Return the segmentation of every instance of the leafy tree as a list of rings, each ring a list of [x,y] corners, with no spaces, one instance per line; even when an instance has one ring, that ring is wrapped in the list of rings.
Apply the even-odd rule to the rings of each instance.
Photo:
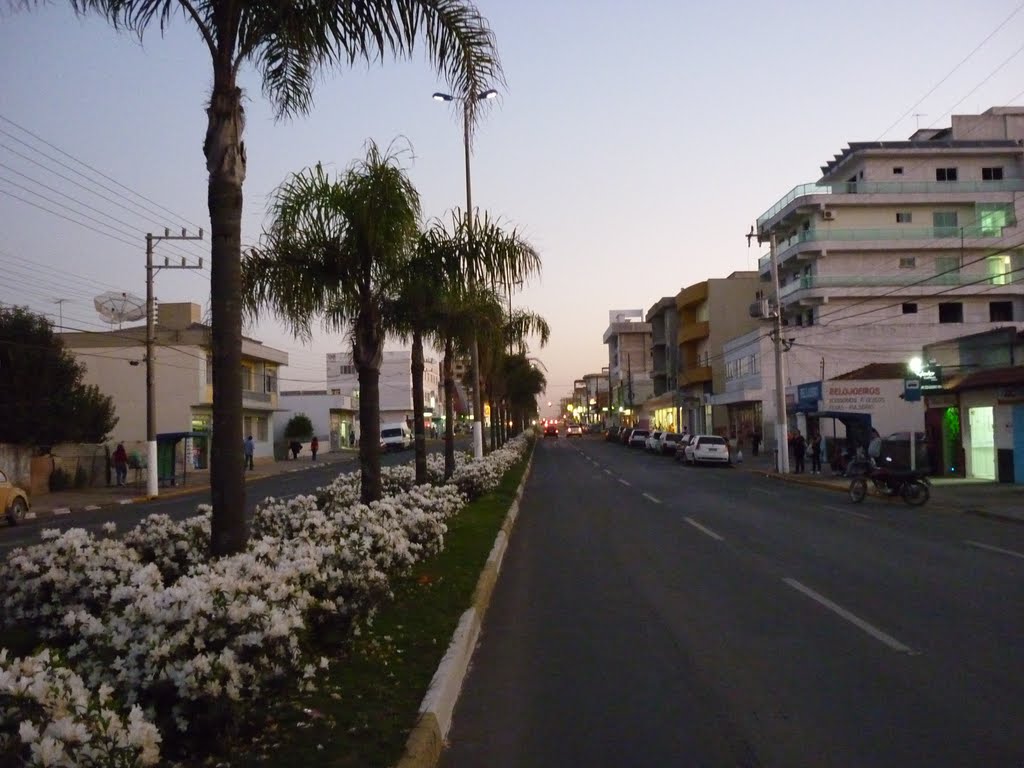
[[[243,263],[244,295],[250,313],[267,307],[299,337],[310,338],[312,321],[319,318],[328,331],[349,330],[359,383],[361,495],[365,504],[381,498],[379,380],[386,331],[385,314],[398,277],[407,266],[419,232],[420,203],[418,194],[393,154],[383,155],[374,143],[369,142],[366,159],[351,166],[342,176],[333,181],[320,165],[292,176],[277,190],[272,207],[272,222],[259,247],[248,253]]]
[[[291,417],[285,427],[284,436],[287,438],[308,439],[312,437],[313,433],[313,426],[309,417],[303,413],[298,413]]]
[[[242,444],[242,371],[241,220],[247,157],[243,140],[244,114],[238,75],[244,64],[254,67],[279,119],[305,114],[313,107],[313,87],[321,68],[382,60],[388,53],[409,57],[417,40],[423,40],[429,59],[462,102],[470,128],[477,120],[480,101],[472,97],[502,78],[492,33],[475,6],[465,0],[362,0],[358,3],[328,0],[70,0],[78,14],[93,12],[105,17],[116,29],[129,29],[141,35],[156,23],[162,31],[178,12],[196,28],[212,59],[212,90],[206,110],[208,122],[203,148],[208,174],[208,204],[211,221],[211,340],[214,375],[213,431],[219,444],[231,446]],[[243,550],[247,537],[243,456],[239,450],[213,451],[211,463],[211,494],[213,505],[211,549],[214,556]],[[37,5],[38,0],[13,0],[23,6]]]
[[[117,423],[113,401],[94,386],[84,384],[85,365],[76,361],[53,330],[51,321],[24,308],[0,308],[0,443],[47,446],[62,442],[103,442]]]

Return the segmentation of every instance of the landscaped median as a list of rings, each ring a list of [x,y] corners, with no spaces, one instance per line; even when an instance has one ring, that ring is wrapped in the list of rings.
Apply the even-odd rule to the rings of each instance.
[[[430,461],[431,486],[414,486],[411,466],[385,469],[385,499],[370,505],[359,504],[359,474],[343,475],[316,495],[261,505],[254,518],[253,535],[245,553],[207,563],[209,512],[179,523],[154,514],[120,538],[111,527],[101,539],[79,530],[45,532],[43,543],[12,553],[3,567],[2,598],[5,652],[0,651],[0,764],[118,766],[171,764],[388,766],[399,759],[422,698],[475,587],[527,465],[528,443],[520,437],[479,462],[462,457],[451,482],[443,484],[443,461]]]

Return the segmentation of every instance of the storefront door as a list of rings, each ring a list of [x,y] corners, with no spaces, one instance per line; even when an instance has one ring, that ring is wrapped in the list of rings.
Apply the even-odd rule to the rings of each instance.
[[[975,478],[992,480],[996,479],[995,466],[995,456],[993,407],[989,406],[969,408],[969,418],[970,440],[971,449],[970,476]]]

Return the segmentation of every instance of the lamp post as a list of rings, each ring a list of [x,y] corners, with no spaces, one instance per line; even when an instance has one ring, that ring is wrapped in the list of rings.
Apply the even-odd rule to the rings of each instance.
[[[468,246],[471,253],[475,218],[473,213],[471,183],[470,116],[470,105],[472,101],[482,101],[496,98],[497,92],[493,88],[466,98],[458,98],[447,93],[435,92],[432,97],[434,100],[447,102],[461,101],[463,106],[466,200],[467,214],[469,218],[469,227],[467,231]],[[473,371],[473,409],[474,413],[473,432],[473,443],[474,457],[478,459],[483,457],[482,395],[480,388],[479,355],[477,335],[474,331],[471,347],[471,363]]]

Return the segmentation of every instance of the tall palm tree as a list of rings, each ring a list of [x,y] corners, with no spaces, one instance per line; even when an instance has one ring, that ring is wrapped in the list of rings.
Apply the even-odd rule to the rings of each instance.
[[[214,556],[242,550],[247,537],[244,510],[245,495],[242,444],[242,405],[241,352],[242,306],[240,287],[242,191],[247,160],[243,139],[244,114],[238,76],[243,65],[251,65],[258,72],[263,91],[280,118],[306,114],[313,106],[313,87],[321,68],[382,60],[389,53],[408,58],[418,40],[423,40],[429,59],[467,110],[467,126],[475,125],[480,101],[474,98],[502,77],[492,32],[474,5],[466,0],[363,0],[359,3],[327,0],[69,0],[78,14],[98,13],[116,28],[136,31],[140,36],[155,23],[163,31],[177,11],[195,26],[212,59],[212,87],[207,109],[208,124],[203,148],[208,172],[208,205],[211,221],[211,282],[213,385],[213,432],[216,447],[211,457],[211,492],[213,507],[211,550]],[[24,7],[37,5],[40,0],[13,0]]]
[[[381,497],[380,451],[379,376],[387,325],[386,314],[396,276],[407,266],[419,232],[420,203],[418,194],[393,154],[383,154],[371,141],[366,158],[350,167],[339,179],[331,180],[320,165],[292,176],[277,190],[272,208],[272,224],[258,248],[248,253],[243,261],[244,297],[250,313],[267,307],[299,337],[310,338],[312,321],[319,318],[327,330],[349,329],[359,386],[361,497],[366,504]]]
[[[550,327],[545,319],[541,315],[523,308],[515,308],[505,315],[500,337],[501,346],[495,350],[493,367],[487,381],[491,383],[492,413],[496,410],[500,413],[500,418],[491,422],[498,428],[491,430],[500,445],[508,440],[507,429],[510,418],[507,411],[510,404],[509,397],[508,364],[516,355],[525,356],[529,350],[528,338],[536,336],[542,349],[548,342],[550,337]]]

